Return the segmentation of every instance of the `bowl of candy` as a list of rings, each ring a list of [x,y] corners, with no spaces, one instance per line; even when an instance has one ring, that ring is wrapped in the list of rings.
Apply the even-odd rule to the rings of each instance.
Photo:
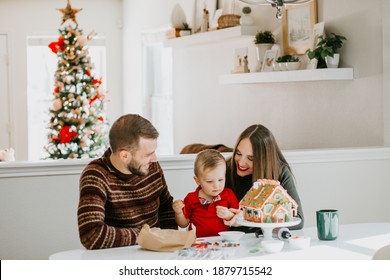
[[[240,245],[238,242],[223,242],[221,246],[223,253],[223,257],[224,259],[228,259],[233,257],[235,256]]]
[[[309,247],[310,245],[310,237],[298,236],[293,236],[288,240],[290,248],[295,249],[304,249]]]
[[[217,233],[224,239],[222,240],[233,242],[235,242],[242,238],[241,237],[245,235],[245,233],[241,231],[224,231]]]

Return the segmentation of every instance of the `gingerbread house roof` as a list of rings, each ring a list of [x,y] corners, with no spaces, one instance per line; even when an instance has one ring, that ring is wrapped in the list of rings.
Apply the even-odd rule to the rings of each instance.
[[[295,209],[298,205],[295,201],[280,184],[280,182],[275,180],[259,180],[254,183],[252,187],[240,202],[240,205],[257,209],[262,209],[266,204],[270,203],[275,204],[279,202],[272,202],[275,200],[274,195],[280,192],[281,196],[279,203],[290,202],[292,203]]]

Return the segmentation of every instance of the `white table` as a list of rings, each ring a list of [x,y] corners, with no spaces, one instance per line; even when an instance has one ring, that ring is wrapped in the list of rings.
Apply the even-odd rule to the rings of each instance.
[[[290,248],[287,241],[283,249],[280,253],[269,254],[261,250],[255,253],[250,252],[255,248],[260,247],[261,238],[257,238],[252,234],[246,234],[240,241],[241,245],[238,249],[233,259],[265,259],[286,260],[290,259],[303,260],[330,260],[345,259],[349,260],[358,259],[371,259],[376,250],[383,246],[390,244],[390,223],[366,223],[362,224],[347,224],[339,226],[339,237],[333,241],[318,241],[316,227],[305,228],[301,230],[292,231],[292,235],[311,236],[311,243],[309,248],[302,250],[295,250]],[[59,252],[50,256],[49,259],[54,260],[155,260],[178,259],[177,253],[171,252],[154,252],[145,250],[137,246],[132,246],[95,250],[88,250],[82,249]],[[220,241],[221,237],[209,237],[207,241]]]

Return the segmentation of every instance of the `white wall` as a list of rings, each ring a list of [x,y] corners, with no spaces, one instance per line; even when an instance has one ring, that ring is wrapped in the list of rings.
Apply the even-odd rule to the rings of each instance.
[[[345,35],[348,39],[341,51],[341,67],[353,67],[355,76],[353,81],[332,81],[258,84],[250,85],[218,85],[218,75],[229,73],[233,66],[234,49],[241,46],[255,47],[251,42],[214,44],[174,50],[174,104],[180,104],[174,108],[175,147],[177,152],[188,143],[199,142],[212,144],[221,143],[232,146],[240,132],[249,125],[260,122],[273,131],[282,149],[326,148],[341,147],[380,146],[384,144],[383,90],[382,39],[382,8],[381,1],[347,0],[343,1],[331,0],[322,1],[318,0],[318,21],[325,21],[326,31]],[[269,22],[265,22],[263,26],[267,28]]]
[[[0,259],[47,259],[51,254],[60,251],[82,248],[78,238],[77,220],[78,184],[80,172],[89,160],[45,161],[33,163],[18,162],[0,165]],[[315,210],[322,208],[335,208],[340,210],[340,222],[344,224],[353,223],[390,222],[388,198],[390,194],[388,186],[388,170],[390,170],[390,148],[371,148],[367,149],[345,149],[288,151],[284,153],[292,168],[297,182],[297,186],[305,216],[305,227],[315,226]],[[176,198],[181,199],[196,187],[193,178],[193,154],[159,158],[171,193]]]
[[[0,32],[9,34],[9,69],[11,106],[12,138],[11,146],[15,149],[17,160],[27,160],[27,95],[26,37],[33,35],[50,35],[59,36],[58,29],[61,23],[62,15],[56,8],[65,8],[66,0],[0,0]],[[121,13],[121,0],[79,0],[71,2],[73,8],[80,8],[84,9],[75,15],[81,29],[87,34],[93,30],[100,36],[104,36],[106,40],[107,77],[102,77],[109,92],[108,96],[111,100],[107,107],[109,120],[114,120],[122,114],[122,65],[121,54],[122,50]]]

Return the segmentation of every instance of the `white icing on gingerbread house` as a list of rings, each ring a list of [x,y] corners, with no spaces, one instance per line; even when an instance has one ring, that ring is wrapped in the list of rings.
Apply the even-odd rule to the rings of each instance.
[[[243,212],[243,216],[245,220],[253,222],[266,223],[278,223],[289,222],[295,216],[297,216],[298,203],[288,194],[286,189],[281,186],[279,181],[264,179],[260,179],[254,183],[252,187],[242,199],[240,202],[240,207]]]

